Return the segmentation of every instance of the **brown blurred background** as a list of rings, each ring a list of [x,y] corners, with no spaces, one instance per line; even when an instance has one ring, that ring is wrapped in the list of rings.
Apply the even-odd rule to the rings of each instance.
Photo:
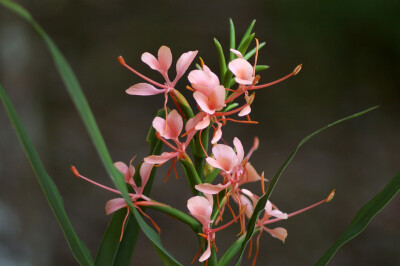
[[[235,135],[242,140],[247,152],[254,136],[260,136],[260,148],[253,156],[253,164],[270,178],[301,139],[313,131],[335,120],[375,105],[382,105],[378,110],[329,130],[317,136],[304,146],[284,173],[272,196],[273,202],[288,213],[323,199],[334,187],[338,193],[331,203],[276,225],[285,227],[289,234],[285,245],[266,234],[262,237],[258,265],[310,265],[316,262],[345,229],[359,208],[373,197],[400,169],[400,93],[399,89],[400,57],[400,2],[392,0],[378,1],[313,0],[185,1],[181,0],[169,1],[20,0],[54,40],[73,68],[84,90],[114,160],[128,161],[135,154],[142,158],[147,155],[148,147],[144,140],[156,109],[162,106],[162,97],[136,97],[125,95],[125,89],[141,80],[118,64],[116,57],[122,54],[126,61],[144,73],[160,81],[160,76],[140,61],[141,54],[146,51],[155,54],[161,45],[170,45],[175,61],[182,52],[195,49],[215,73],[219,70],[212,37],[217,37],[226,49],[228,42],[228,19],[232,17],[240,37],[253,19],[257,19],[255,30],[259,39],[268,43],[260,52],[259,63],[271,66],[262,75],[261,82],[269,82],[289,73],[297,64],[303,63],[304,68],[298,76],[256,94],[252,118],[261,122],[258,126],[230,125],[224,130],[224,137],[230,144]],[[78,234],[94,255],[110,218],[104,214],[104,204],[115,195],[75,178],[68,169],[71,164],[76,165],[81,173],[107,185],[111,183],[76,112],[43,42],[28,24],[4,8],[0,8],[0,81],[12,99],[46,167],[62,194],[67,212]],[[0,109],[0,265],[72,265],[76,264],[59,227],[49,208],[3,108]],[[375,218],[361,235],[344,246],[332,260],[331,265],[400,265],[400,200],[398,196]],[[190,229],[157,212],[149,212],[162,229],[161,236],[166,248],[187,266],[199,248]],[[157,177],[152,194],[154,199],[168,203],[186,212],[186,202],[190,195],[183,176],[176,180],[172,178],[164,185],[162,181],[168,166],[163,166]],[[133,255],[132,265],[161,265],[147,238],[140,234],[137,249]],[[238,231],[238,227],[233,226],[216,237],[220,256]],[[178,87],[182,90],[188,81],[183,78]],[[245,259],[242,265],[249,265],[252,261]]]

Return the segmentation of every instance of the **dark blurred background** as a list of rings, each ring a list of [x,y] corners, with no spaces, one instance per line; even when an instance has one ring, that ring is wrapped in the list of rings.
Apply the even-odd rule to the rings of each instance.
[[[253,19],[257,19],[255,30],[259,39],[268,43],[260,52],[259,63],[271,66],[262,74],[261,83],[271,81],[291,72],[297,64],[302,63],[304,68],[298,76],[258,93],[253,108],[252,118],[261,122],[258,126],[234,125],[225,128],[224,137],[230,144],[235,135],[242,140],[247,152],[255,135],[260,137],[260,149],[253,155],[252,163],[270,179],[301,138],[335,120],[375,105],[381,105],[378,110],[329,130],[317,136],[304,146],[284,173],[271,198],[283,211],[290,212],[321,200],[335,187],[337,194],[331,203],[276,225],[285,227],[289,233],[285,245],[266,234],[262,237],[258,265],[310,265],[316,262],[345,229],[359,208],[372,198],[400,170],[400,90],[400,30],[400,1],[291,0],[247,1],[186,1],[24,0],[20,0],[54,40],[73,68],[84,90],[114,160],[128,162],[133,155],[143,158],[148,153],[148,146],[144,141],[156,109],[162,106],[162,97],[133,97],[125,94],[125,89],[141,80],[118,64],[116,57],[122,54],[126,61],[140,71],[159,81],[161,76],[139,60],[145,50],[155,54],[161,45],[170,45],[175,61],[184,51],[195,50],[215,72],[219,71],[213,37],[217,37],[227,50],[228,40],[228,19],[232,17],[240,37]],[[0,81],[12,99],[46,167],[62,194],[67,212],[77,232],[94,255],[110,218],[105,215],[104,204],[115,195],[75,178],[68,168],[72,163],[85,175],[107,185],[111,183],[79,118],[43,42],[28,24],[4,8],[0,8]],[[38,184],[4,110],[0,111],[0,265],[76,265],[74,259]],[[344,246],[332,260],[331,265],[400,265],[400,200],[398,196],[375,218],[361,235]],[[161,236],[166,248],[187,266],[199,248],[191,230],[164,215],[149,211],[150,216],[163,228]],[[168,166],[163,166],[157,177],[152,194],[155,199],[173,205],[187,213],[186,202],[190,195],[183,176],[176,180],[172,178],[164,185],[162,181]],[[161,265],[147,238],[141,235],[132,261],[132,265]],[[216,236],[220,256],[239,230],[236,225]],[[182,79],[178,87],[182,91],[188,80]],[[251,260],[244,259],[243,265],[251,265]],[[251,188],[259,191],[258,183]]]

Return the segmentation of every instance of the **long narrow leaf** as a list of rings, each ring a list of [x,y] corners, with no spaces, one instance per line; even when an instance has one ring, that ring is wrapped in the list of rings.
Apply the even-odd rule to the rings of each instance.
[[[169,254],[163,247],[159,235],[144,221],[142,217],[139,213],[135,208],[130,208],[133,213],[141,229],[149,239],[152,243],[154,247],[157,251],[165,266],[166,265],[181,265],[178,261]]]
[[[222,46],[216,38],[214,38],[214,42],[216,47],[219,61],[220,67],[220,79],[222,80],[225,75],[225,74],[227,70],[226,66],[226,62]]]
[[[241,42],[240,42],[238,47],[242,46],[242,45],[251,33],[256,22],[256,20],[254,19],[246,31],[242,38]]]
[[[335,254],[339,248],[359,234],[365,229],[374,216],[382,210],[394,197],[398,193],[400,189],[400,171],[375,197],[361,208],[343,234],[339,238],[328,250],[315,265],[319,266],[326,265],[331,259]]]
[[[55,184],[47,173],[36,151],[13,106],[12,103],[5,92],[2,86],[0,84],[0,98],[5,108],[23,147],[27,156],[40,184],[48,202],[57,220],[60,225],[67,240],[69,246],[74,256],[81,265],[93,265],[93,261],[87,248],[83,242],[78,237],[67,216],[64,206],[62,198]]]
[[[76,107],[96,149],[102,162],[115,185],[126,201],[131,210],[137,212],[133,206],[130,197],[129,198],[127,187],[123,175],[114,166],[109,153],[87,101],[75,76],[71,68],[59,50],[48,35],[45,32],[33,19],[29,13],[25,9],[9,0],[0,0],[0,4],[8,8],[29,22],[43,39],[49,50],[59,73]],[[153,245],[157,247],[160,252],[161,259],[174,260],[162,246],[160,241],[153,241],[155,238],[150,238]],[[138,214],[134,216],[138,220],[137,216],[142,217]],[[140,225],[142,231],[144,227]]]
[[[268,186],[267,192],[259,199],[254,209],[253,214],[249,220],[247,227],[245,240],[243,242],[241,247],[239,256],[237,260],[236,265],[240,265],[241,260],[245,249],[249,241],[254,233],[256,223],[260,214],[263,210],[271,194],[281,175],[293,158],[302,145],[306,143],[310,139],[317,134],[326,129],[333,126],[350,119],[356,118],[368,112],[378,108],[378,106],[373,107],[361,112],[357,113],[336,121],[314,132],[303,139],[300,142],[293,152],[291,153],[280,167]]]
[[[229,20],[230,32],[230,49],[236,49],[236,45],[235,28],[233,22],[233,20],[231,19]],[[235,55],[232,53],[230,53],[230,55],[229,57],[231,62],[233,60]]]

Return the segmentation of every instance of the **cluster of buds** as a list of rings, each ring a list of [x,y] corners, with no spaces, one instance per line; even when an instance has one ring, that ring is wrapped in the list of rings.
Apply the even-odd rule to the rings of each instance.
[[[169,151],[147,156],[139,166],[141,182],[140,187],[134,182],[135,169],[132,164],[133,158],[129,165],[116,161],[115,166],[125,177],[125,181],[132,187],[133,192],[129,194],[133,204],[161,232],[156,223],[141,210],[141,206],[163,206],[142,193],[153,168],[161,166],[171,160],[171,166],[165,179],[166,182],[173,169],[177,177],[176,162],[184,161],[194,167],[196,177],[188,177],[188,180],[194,180],[190,185],[195,195],[187,200],[187,206],[190,213],[201,224],[202,232],[197,232],[207,243],[207,247],[201,246],[197,256],[203,251],[199,259],[200,263],[210,258],[215,241],[217,232],[238,221],[240,225],[240,234],[246,234],[246,220],[252,216],[255,205],[260,197],[243,186],[250,182],[260,182],[261,192],[265,195],[265,183],[264,172],[260,175],[249,161],[252,155],[259,145],[259,141],[257,137],[246,155],[241,141],[235,137],[231,148],[222,137],[227,122],[254,124],[258,123],[250,118],[251,106],[255,98],[255,91],[275,84],[298,74],[301,69],[300,64],[289,74],[275,81],[259,85],[260,76],[256,72],[259,44],[257,38],[254,64],[249,63],[240,51],[231,49],[234,59],[228,63],[227,68],[233,76],[229,85],[236,85],[235,89],[230,88],[234,86],[224,86],[219,78],[201,59],[197,69],[189,72],[186,78],[190,84],[184,86],[192,92],[199,111],[195,115],[184,97],[177,88],[178,81],[182,78],[197,55],[197,51],[189,51],[180,56],[176,64],[176,76],[171,82],[168,72],[172,64],[172,54],[170,48],[163,46],[159,49],[157,58],[148,52],[144,53],[141,58],[150,68],[159,72],[166,81],[162,84],[149,78],[128,65],[122,57],[118,57],[119,63],[147,82],[135,84],[126,90],[128,95],[145,96],[164,94],[164,117],[155,117],[152,124],[156,132],[155,136],[166,146]],[[289,214],[281,211],[271,202],[267,201],[262,217],[256,222],[256,229],[260,232],[257,238],[257,247],[253,261],[254,265],[259,249],[259,239],[263,231],[284,242],[288,233],[283,227],[267,228],[266,226],[303,212],[332,199],[333,191],[326,199],[305,208]],[[107,201],[105,213],[110,214],[122,208],[127,208],[127,218],[129,214],[129,206],[122,197]],[[75,175],[119,195],[119,191],[106,187],[83,176],[72,166],[72,170]],[[205,169],[222,177],[222,181],[216,184],[211,183],[216,179],[204,177]],[[188,148],[200,158],[203,162],[193,166]],[[225,210],[229,210],[231,219],[222,226],[215,226],[222,221]],[[213,128],[213,134],[209,141],[212,147],[210,156],[208,152],[208,128]],[[173,100],[175,108],[169,109],[168,102],[169,97]],[[122,240],[125,221],[121,231]],[[207,134],[207,138],[203,138],[201,134]],[[188,175],[193,175],[188,171],[184,172]],[[237,206],[232,208],[232,202]],[[242,104],[238,103],[242,97]],[[184,127],[186,132],[182,133]]]

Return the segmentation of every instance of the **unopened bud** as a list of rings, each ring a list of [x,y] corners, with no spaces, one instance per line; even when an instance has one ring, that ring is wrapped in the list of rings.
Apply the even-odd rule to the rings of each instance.
[[[255,151],[256,150],[257,150],[259,146],[259,138],[258,137],[254,137],[253,145]]]
[[[202,58],[200,57],[199,57],[201,68],[204,68],[204,62]]]

